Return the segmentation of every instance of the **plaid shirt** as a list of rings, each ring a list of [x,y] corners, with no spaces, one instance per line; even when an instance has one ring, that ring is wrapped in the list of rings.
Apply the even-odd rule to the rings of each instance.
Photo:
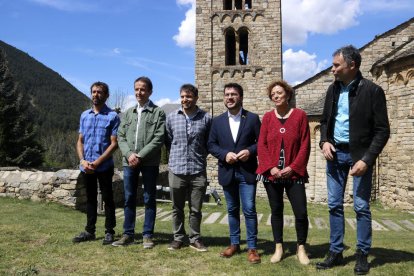
[[[193,175],[205,171],[206,167],[206,158],[208,154],[207,147],[207,142],[212,120],[211,115],[200,109],[198,107],[196,113],[192,118],[186,118],[186,116],[181,109],[173,112],[168,115],[166,124],[167,130],[167,139],[166,144],[168,149],[170,149],[169,162],[169,168],[174,174]]]
[[[89,109],[83,112],[80,119],[80,125],[79,132],[83,137],[84,149],[83,147],[85,161],[94,162],[98,157],[104,153],[111,143],[110,136],[117,136],[118,127],[120,123],[120,120],[116,112],[105,105],[96,115],[92,109]],[[96,171],[101,172],[106,170],[115,165],[111,156],[100,164]],[[79,166],[81,170],[84,171],[83,167]]]

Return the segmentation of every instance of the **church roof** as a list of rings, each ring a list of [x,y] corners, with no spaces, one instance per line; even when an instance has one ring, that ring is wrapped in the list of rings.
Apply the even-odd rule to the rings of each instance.
[[[378,67],[380,67],[388,64],[392,62],[396,62],[402,59],[406,59],[407,57],[414,56],[414,38],[413,36],[410,40],[405,43],[401,45],[379,60],[373,64],[371,71]]]
[[[406,21],[399,25],[394,28],[387,31],[382,34],[375,36],[375,38],[369,42],[359,49],[359,52],[363,50],[379,39],[387,36],[396,30],[401,28],[405,28],[414,22],[414,17],[412,17],[412,18]],[[293,87],[295,89],[299,88],[309,83],[323,75],[324,75],[330,71],[331,67],[330,65],[329,67],[320,72],[297,85]]]

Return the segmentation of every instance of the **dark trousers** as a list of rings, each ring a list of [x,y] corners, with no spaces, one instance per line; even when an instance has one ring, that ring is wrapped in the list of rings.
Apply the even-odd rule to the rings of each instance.
[[[297,237],[297,245],[305,245],[307,238],[309,225],[307,211],[307,205],[305,187],[302,181],[285,181],[287,182],[275,183],[266,183],[265,186],[267,193],[272,214],[271,215],[271,224],[275,243],[283,243],[283,226],[284,222],[283,215],[284,206],[283,197],[284,190],[285,190],[293,210],[295,218],[295,225]]]
[[[110,233],[114,234],[114,229],[116,225],[115,210],[115,206],[113,198],[112,182],[112,178],[114,174],[114,168],[112,167],[107,170],[102,172],[96,172],[92,174],[87,174],[82,171],[80,176],[82,180],[86,187],[87,205],[86,203],[87,220],[87,224],[85,228],[86,231],[94,235],[96,229],[97,213],[97,186],[98,180],[105,208],[105,233]]]
[[[193,243],[200,238],[200,228],[202,217],[202,210],[203,198],[206,192],[207,183],[206,178],[206,172],[202,172],[192,175],[183,175],[175,174],[169,170],[169,179],[170,193],[173,207],[172,216],[174,240],[179,241],[183,241],[186,233],[184,224],[185,218],[185,203],[188,194],[189,216],[189,235],[190,243]]]

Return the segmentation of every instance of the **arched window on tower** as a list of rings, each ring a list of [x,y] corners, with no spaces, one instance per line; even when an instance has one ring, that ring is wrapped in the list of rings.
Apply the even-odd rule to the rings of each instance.
[[[236,39],[234,30],[230,28],[230,29],[227,30],[225,34],[225,65],[235,65],[236,61],[235,56],[236,58]]]
[[[235,0],[235,9],[237,10],[241,10],[243,7],[243,1],[241,0]]]
[[[248,64],[248,40],[248,30],[244,28],[243,28],[238,31],[239,41],[239,64],[244,65]]]
[[[232,10],[232,0],[223,0],[223,9],[226,10]]]

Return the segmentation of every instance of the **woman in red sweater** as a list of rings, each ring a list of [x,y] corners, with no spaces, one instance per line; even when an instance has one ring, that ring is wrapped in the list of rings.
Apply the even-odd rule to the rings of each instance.
[[[308,182],[307,165],[310,153],[310,135],[309,126],[306,114],[303,110],[296,108],[290,108],[289,103],[294,91],[292,87],[282,80],[271,82],[267,90],[268,96],[275,103],[275,108],[264,115],[262,122],[258,144],[258,154],[259,166],[257,170],[259,180],[263,182],[266,189],[272,214],[271,222],[274,239],[276,245],[274,254],[271,258],[271,263],[277,263],[282,259],[283,251],[283,211],[284,207],[283,198],[284,189],[292,206],[295,217],[295,225],[297,236],[297,256],[300,263],[305,265],[309,264],[309,259],[306,253],[305,247],[308,231],[307,201],[304,183]]]

